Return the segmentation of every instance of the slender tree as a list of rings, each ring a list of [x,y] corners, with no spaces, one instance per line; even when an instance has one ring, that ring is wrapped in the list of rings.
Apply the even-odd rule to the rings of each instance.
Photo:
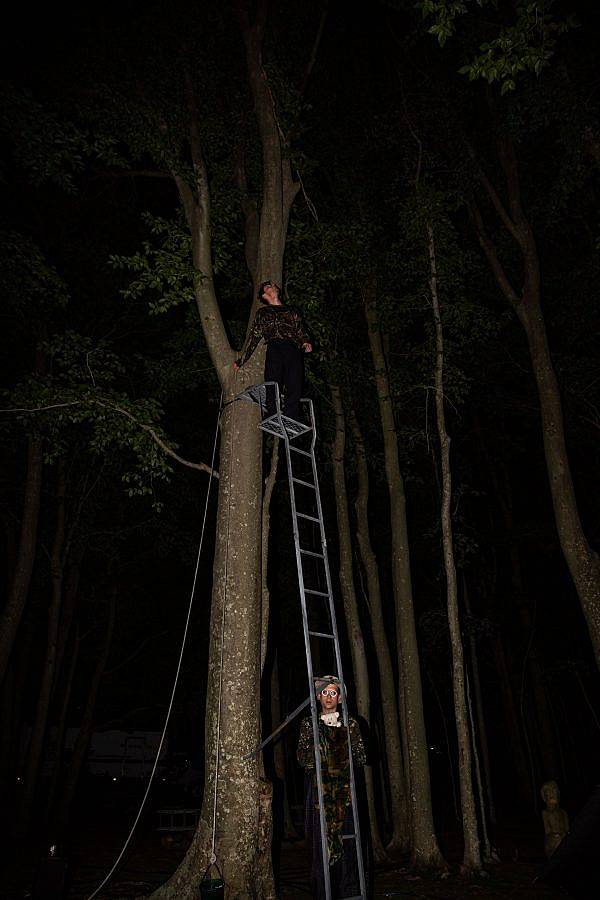
[[[445,864],[437,842],[433,820],[428,754],[423,707],[421,674],[413,604],[404,482],[400,468],[397,436],[389,380],[377,307],[377,281],[371,274],[363,286],[363,300],[375,377],[384,446],[385,469],[390,503],[390,519],[392,542],[392,565],[396,620],[397,646],[400,676],[399,701],[404,707],[403,723],[406,731],[407,751],[406,764],[411,812],[411,860],[414,868],[443,868]]]
[[[450,439],[446,430],[444,400],[444,340],[439,298],[435,237],[432,224],[428,222],[427,231],[430,271],[429,283],[435,328],[436,342],[435,386],[436,390],[436,416],[441,459],[442,489],[441,519],[450,639],[452,655],[452,671],[453,691],[458,747],[458,764],[464,844],[462,871],[469,874],[481,871],[482,867],[473,781],[471,736],[469,724],[465,681],[466,673],[459,615],[457,583],[451,513],[452,483],[450,460]]]
[[[335,420],[335,435],[331,450],[333,467],[333,479],[339,540],[339,576],[347,629],[349,638],[354,672],[358,713],[369,726],[371,715],[369,674],[364,641],[358,608],[354,577],[352,543],[346,482],[345,459],[346,435],[345,410],[339,385],[331,385],[330,392]],[[383,861],[386,857],[378,826],[372,765],[368,763],[365,767],[365,777],[372,846],[376,861]]]
[[[387,780],[390,796],[392,831],[386,850],[389,855],[396,856],[406,852],[410,844],[409,813],[395,685],[395,679],[391,653],[383,613],[378,561],[371,540],[368,514],[369,492],[369,475],[365,445],[356,414],[351,407],[349,417],[356,458],[358,486],[355,504],[356,514],[356,536],[361,560],[365,571],[371,630],[376,651],[380,682],[383,727],[387,764]]]

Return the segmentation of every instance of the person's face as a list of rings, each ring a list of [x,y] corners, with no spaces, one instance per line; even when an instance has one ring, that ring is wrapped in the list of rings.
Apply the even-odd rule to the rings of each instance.
[[[323,713],[331,713],[336,711],[339,701],[339,689],[336,685],[330,684],[321,691],[319,698]]]
[[[264,300],[271,305],[279,301],[279,293],[277,287],[271,283],[266,283],[263,292],[263,300]]]

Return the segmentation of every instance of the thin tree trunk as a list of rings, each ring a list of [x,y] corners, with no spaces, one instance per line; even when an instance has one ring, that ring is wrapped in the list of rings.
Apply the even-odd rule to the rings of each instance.
[[[446,868],[435,834],[432,810],[428,750],[423,709],[421,674],[413,604],[404,483],[400,469],[397,438],[389,381],[383,350],[381,331],[377,312],[376,281],[372,275],[366,284],[363,297],[371,351],[373,361],[384,445],[385,468],[390,502],[390,519],[392,543],[392,562],[400,684],[398,694],[399,704],[404,715],[407,751],[405,759],[410,801],[411,823],[411,862],[414,869]]]
[[[46,816],[49,822],[52,818],[53,808],[61,776],[63,755],[68,713],[73,684],[79,653],[80,640],[79,633],[79,627],[75,625],[75,633],[68,671],[64,680],[64,688],[61,699],[59,717],[57,725],[56,748],[54,767],[48,792],[46,804]]]
[[[284,738],[279,738],[275,743],[273,749],[274,764],[276,775],[282,783],[283,840],[289,840],[299,837],[292,819],[286,775],[286,759]],[[272,721],[274,726],[278,725],[283,719],[279,681],[278,653],[273,666],[271,681],[271,699]]]
[[[116,614],[117,589],[116,585],[112,590],[109,602],[109,611],[104,641],[95,665],[78,733],[70,760],[62,793],[59,800],[56,821],[59,828],[65,827],[70,820],[73,803],[82,768],[87,756],[94,729],[94,718],[97,699],[112,644]]]
[[[346,435],[344,410],[340,390],[337,385],[331,385],[330,390],[335,418],[335,436],[332,448],[333,478],[339,539],[339,577],[354,670],[356,695],[358,714],[370,725],[370,695],[369,676],[365,649],[357,604],[353,568],[353,559],[349,513],[345,474],[345,451]],[[365,767],[365,779],[372,846],[375,859],[380,862],[387,858],[380,835],[376,813],[375,792],[372,766],[368,763]]]
[[[507,659],[501,635],[497,634],[492,637],[492,649],[497,673],[499,677],[505,729],[509,751],[512,757],[519,793],[527,802],[534,803],[533,794],[533,788],[535,784],[534,774],[531,768],[532,760],[528,760],[523,748],[523,741],[521,733],[521,719],[516,702]]]
[[[473,219],[479,241],[501,290],[515,311],[525,331],[540,404],[543,444],[555,518],[560,544],[580,601],[598,666],[600,667],[600,557],[591,547],[584,533],[577,505],[566,444],[560,392],[549,348],[545,322],[541,305],[541,282],[538,252],[533,230],[522,209],[518,166],[514,145],[510,136],[504,135],[497,139],[498,154],[505,176],[508,199],[508,210],[504,206],[499,195],[487,177],[480,171],[479,176],[503,225],[520,250],[523,269],[523,286],[521,291],[514,289],[488,233],[477,205],[472,203]]]
[[[437,274],[434,233],[430,223],[427,227],[430,268],[430,285],[436,337],[436,362],[435,373],[437,426],[441,452],[442,494],[441,521],[446,576],[448,615],[452,660],[452,677],[458,748],[458,763],[464,843],[462,870],[469,874],[482,869],[476,809],[472,777],[472,753],[465,684],[465,665],[459,617],[457,582],[454,556],[451,511],[451,487],[450,440],[446,430],[444,403],[444,354],[443,331],[437,287]]]
[[[472,705],[472,701],[468,669],[465,670],[466,688],[466,696],[469,720],[470,730],[472,738],[472,748],[474,764],[474,769],[477,788],[477,796],[482,835],[483,853],[484,862],[488,863],[493,861],[492,853],[488,830],[488,821],[483,783],[481,775],[481,769],[476,737],[476,731]]]
[[[525,676],[527,675],[530,685],[534,715],[533,720],[521,716],[523,730],[530,728],[532,724],[537,724],[537,746],[542,781],[558,778],[559,766],[556,749],[556,739],[549,710],[549,701],[542,659],[535,632],[535,617],[532,613],[532,605],[526,590],[519,548],[514,542],[515,526],[513,514],[512,488],[504,465],[500,459],[492,462],[487,451],[486,442],[482,440],[491,473],[509,547],[509,562],[517,609],[517,620],[521,626],[524,642],[524,656],[519,673],[519,690],[521,694],[525,689]],[[534,788],[533,795],[537,803],[538,792]],[[521,697],[521,708],[525,698]]]
[[[39,438],[30,438],[29,443],[25,489],[17,563],[8,599],[0,620],[0,686],[4,678],[27,598],[35,556],[41,492],[43,461],[43,441]]]
[[[377,655],[380,683],[383,725],[388,771],[392,834],[386,850],[389,855],[395,856],[405,854],[410,844],[410,828],[406,787],[395,685],[395,680],[390,648],[383,613],[378,563],[371,541],[368,514],[369,490],[369,475],[363,438],[355,412],[351,408],[349,418],[354,442],[357,468],[358,489],[355,505],[357,521],[356,533],[360,556],[365,572],[372,634]]]
[[[46,656],[41,681],[24,775],[24,787],[17,820],[17,833],[24,834],[29,827],[46,734],[51,695],[54,681],[60,613],[63,596],[64,553],[65,533],[65,500],[66,484],[64,459],[60,459],[57,464],[56,519],[55,531],[50,562],[52,586],[52,593],[48,611]]]
[[[496,814],[492,786],[489,748],[485,718],[477,649],[477,643],[471,631],[469,632],[469,641],[475,700],[479,737],[483,762],[483,767],[490,822],[496,825]],[[467,615],[472,616],[469,599],[469,595],[466,580],[463,574],[463,596]]]

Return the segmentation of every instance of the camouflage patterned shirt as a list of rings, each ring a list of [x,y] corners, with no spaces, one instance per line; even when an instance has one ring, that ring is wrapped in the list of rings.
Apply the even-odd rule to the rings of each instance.
[[[288,340],[294,343],[301,349],[309,340],[303,329],[301,316],[298,310],[292,306],[278,305],[269,305],[259,309],[254,320],[246,345],[239,360],[237,360],[238,365],[243,366],[251,356],[262,338],[266,341],[273,340]]]
[[[329,866],[333,865],[342,855],[343,848],[342,837],[343,825],[347,807],[350,802],[350,776],[347,731],[345,727],[337,727],[327,726],[319,719],[319,743],[325,812],[328,836]],[[297,754],[298,763],[312,774],[312,795],[318,809],[318,797],[315,774],[315,765],[312,723],[312,718],[302,719]],[[363,766],[366,762],[366,754],[358,723],[355,719],[349,718],[349,727],[354,766]]]

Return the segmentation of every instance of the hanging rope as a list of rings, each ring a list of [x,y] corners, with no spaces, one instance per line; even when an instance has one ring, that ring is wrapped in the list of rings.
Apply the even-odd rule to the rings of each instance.
[[[147,786],[138,811],[130,831],[120,852],[112,867],[102,882],[86,900],[93,900],[112,877],[119,865],[130,843],[145,806],[151,788],[166,735],[182,664],[187,638],[198,575],[206,524],[209,501],[214,472],[214,467],[220,422],[223,409],[223,391],[221,391],[218,414],[212,451],[211,468],[207,490],[198,550],[188,608],[178,661],[174,681],[164,724],[158,748]],[[214,853],[214,829],[213,831],[213,855]]]

